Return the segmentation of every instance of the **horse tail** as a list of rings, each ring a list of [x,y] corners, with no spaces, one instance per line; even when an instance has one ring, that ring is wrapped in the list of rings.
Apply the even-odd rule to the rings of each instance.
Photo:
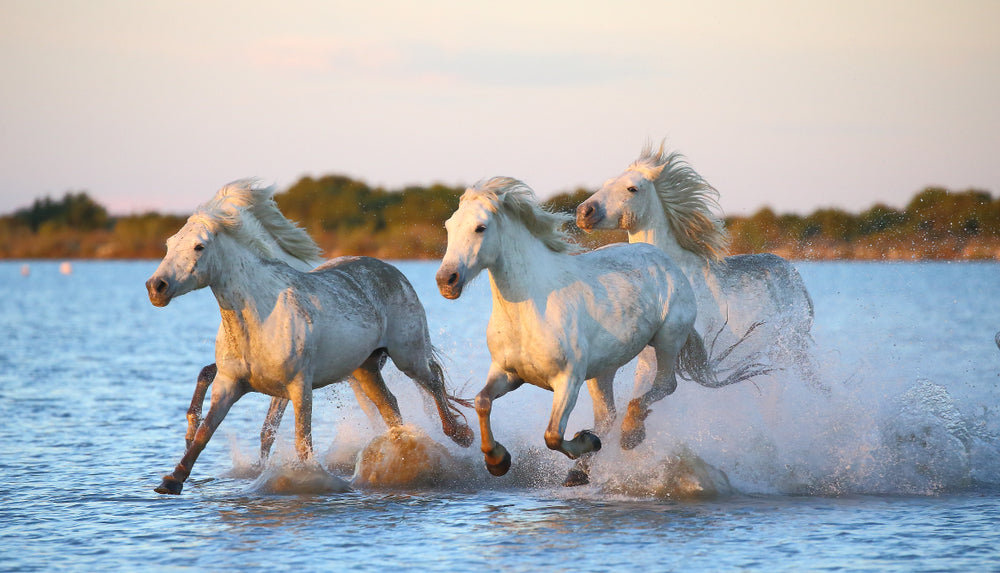
[[[757,376],[768,374],[773,371],[771,367],[759,361],[760,353],[755,353],[739,361],[736,365],[723,369],[719,369],[719,364],[732,353],[737,346],[746,340],[755,329],[763,323],[759,322],[751,326],[740,339],[717,356],[711,357],[701,335],[692,329],[677,358],[677,372],[682,378],[693,381],[708,388],[719,388],[751,379]],[[719,375],[729,373],[723,379]]]
[[[464,419],[467,424],[467,419],[464,413],[457,408],[456,405],[471,408],[473,407],[473,400],[459,397],[451,392],[448,386],[446,374],[442,365],[439,351],[432,346],[431,351],[431,356],[428,361],[429,368],[435,377],[440,381],[446,397],[449,403],[450,410]]]

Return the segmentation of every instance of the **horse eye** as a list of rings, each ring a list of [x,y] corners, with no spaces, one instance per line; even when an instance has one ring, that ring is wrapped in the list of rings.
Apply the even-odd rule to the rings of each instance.
[[[631,193],[636,193],[638,190],[639,189],[635,186],[629,186],[628,188],[627,186],[627,191]]]
[[[203,251],[205,247],[205,245],[200,243],[194,246],[194,250],[197,252]]]
[[[478,225],[477,225],[475,229],[475,233],[481,233],[485,232],[486,228],[486,226],[482,224]]]

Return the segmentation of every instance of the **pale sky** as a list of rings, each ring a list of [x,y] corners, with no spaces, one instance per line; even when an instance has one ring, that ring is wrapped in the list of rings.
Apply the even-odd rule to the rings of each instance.
[[[390,188],[430,184],[469,185],[486,176],[505,175],[521,178],[544,197],[581,186],[595,188],[633,162],[644,142],[666,139],[719,191],[726,214],[747,214],[766,204],[780,212],[808,212],[828,205],[858,212],[879,201],[898,207],[927,185],[1000,191],[1000,1],[652,1],[356,2],[285,0],[280,2],[0,0],[0,215],[44,197],[84,190],[116,215],[151,210],[187,214],[229,181],[254,175],[284,190],[304,175],[342,174]]]

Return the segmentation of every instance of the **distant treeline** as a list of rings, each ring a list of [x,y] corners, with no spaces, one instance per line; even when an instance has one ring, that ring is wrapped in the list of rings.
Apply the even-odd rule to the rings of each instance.
[[[939,188],[929,188],[918,193],[902,211],[878,204],[858,215],[835,209],[823,209],[806,216],[775,213],[767,207],[748,217],[727,217],[732,254],[773,252],[792,259],[905,259],[1000,259],[1000,200],[981,190],[954,192]],[[328,255],[361,254],[393,259],[441,257],[447,241],[443,223],[457,207],[462,188],[437,185],[390,190],[370,187],[363,182],[342,176],[332,175],[319,178],[304,177],[274,198],[285,215],[306,228]],[[58,201],[47,197],[0,219],[0,258],[162,258],[165,239],[179,229],[187,217],[151,213],[114,217],[84,192],[70,192]],[[592,192],[580,189],[552,197],[546,203],[551,209],[570,212]],[[623,232],[601,232],[587,235],[577,231],[578,240],[589,247],[627,239]]]

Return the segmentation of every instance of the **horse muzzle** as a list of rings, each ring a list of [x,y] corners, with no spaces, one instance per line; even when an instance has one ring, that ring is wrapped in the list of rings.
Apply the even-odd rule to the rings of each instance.
[[[576,223],[579,228],[585,231],[591,231],[597,228],[600,223],[605,219],[605,213],[603,207],[599,204],[589,201],[585,201],[578,206],[576,210]]]
[[[436,279],[439,290],[443,297],[452,300],[456,299],[460,297],[464,288],[465,280],[459,270],[441,267],[436,275]]]
[[[151,304],[157,307],[164,307],[172,300],[172,290],[168,281],[162,278],[154,276],[147,280],[145,284]]]

